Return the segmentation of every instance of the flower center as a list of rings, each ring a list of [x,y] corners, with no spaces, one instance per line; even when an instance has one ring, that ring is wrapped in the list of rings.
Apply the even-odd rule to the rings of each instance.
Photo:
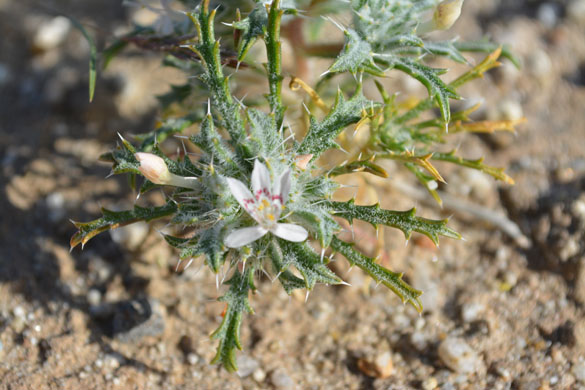
[[[275,226],[280,216],[282,209],[282,199],[280,195],[273,196],[268,189],[264,189],[255,193],[255,199],[249,199],[248,206],[248,211],[261,226],[266,229],[269,230]]]

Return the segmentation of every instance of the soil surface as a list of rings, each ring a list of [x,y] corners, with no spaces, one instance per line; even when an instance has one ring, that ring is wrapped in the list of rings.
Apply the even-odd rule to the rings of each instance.
[[[216,288],[216,276],[198,264],[176,271],[178,254],[166,246],[157,230],[165,224],[136,225],[97,236],[82,250],[69,251],[69,239],[75,230],[69,220],[83,221],[97,218],[101,206],[116,209],[132,207],[135,197],[124,178],[106,178],[110,169],[96,159],[116,143],[117,132],[128,135],[150,130],[158,117],[155,97],[185,77],[160,65],[160,56],[130,51],[113,61],[108,70],[99,75],[94,103],[87,103],[88,47],[81,34],[57,16],[64,13],[84,22],[102,48],[106,39],[127,27],[134,15],[117,0],[84,1],[56,0],[40,2],[0,0],[0,389],[436,389],[585,389],[585,2],[578,0],[468,1],[453,31],[465,40],[487,36],[509,44],[524,63],[521,72],[508,63],[461,91],[471,102],[481,97],[486,101],[478,118],[501,119],[528,118],[516,133],[464,137],[459,144],[467,158],[484,156],[491,165],[507,166],[517,185],[501,185],[482,174],[447,168],[448,198],[444,210],[408,192],[415,185],[407,175],[396,170],[389,183],[378,183],[357,195],[364,203],[380,198],[384,206],[402,210],[416,205],[424,217],[452,217],[451,224],[467,241],[442,240],[440,249],[415,236],[406,247],[401,232],[382,231],[381,261],[391,269],[403,271],[410,284],[424,291],[422,316],[356,270],[350,270],[340,258],[331,265],[353,287],[317,287],[306,300],[305,294],[287,296],[278,284],[262,278],[252,302],[256,314],[243,320],[238,376],[209,363],[217,346],[208,336],[219,325],[224,305],[215,301],[223,292]],[[381,239],[369,227],[356,225],[354,233],[362,249],[374,255]],[[420,92],[419,86],[398,82],[404,88]],[[501,221],[521,230],[504,232]],[[53,41],[41,38],[40,30],[51,32]]]

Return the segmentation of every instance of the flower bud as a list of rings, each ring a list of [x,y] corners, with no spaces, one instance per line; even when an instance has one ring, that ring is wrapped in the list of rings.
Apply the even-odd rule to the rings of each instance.
[[[433,16],[433,20],[434,26],[436,30],[446,30],[450,28],[456,21],[460,16],[463,3],[464,0],[445,0],[438,4],[436,8]]]
[[[195,188],[196,177],[184,177],[176,175],[170,172],[164,160],[160,157],[154,154],[141,152],[135,153],[135,154],[136,159],[140,162],[139,171],[149,180],[155,184],[164,185],[168,185],[187,188]]]
[[[419,34],[424,34],[438,30],[447,30],[454,24],[461,14],[461,10],[464,0],[443,0],[436,6],[432,19],[420,24],[417,30]]]
[[[136,159],[140,162],[139,170],[147,179],[156,184],[168,184],[171,179],[171,174],[164,160],[160,157],[150,153],[146,153],[140,152],[135,154]]]

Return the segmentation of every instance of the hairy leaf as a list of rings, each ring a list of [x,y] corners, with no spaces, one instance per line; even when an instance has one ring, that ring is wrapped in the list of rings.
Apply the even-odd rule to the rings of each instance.
[[[413,231],[423,234],[429,238],[438,246],[439,240],[439,236],[443,236],[458,239],[462,238],[457,232],[446,226],[449,220],[432,220],[416,216],[416,209],[413,208],[407,211],[397,211],[387,210],[380,208],[379,204],[368,206],[361,206],[355,205],[354,200],[346,202],[330,202],[329,206],[334,215],[347,219],[350,223],[355,219],[362,220],[371,224],[376,228],[379,224],[396,228],[402,231],[407,239],[409,239]]]
[[[334,237],[331,246],[334,250],[340,253],[349,261],[351,265],[356,265],[361,269],[372,277],[375,281],[380,282],[392,290],[404,303],[407,302],[413,305],[418,312],[422,312],[422,304],[419,298],[422,292],[415,289],[408,285],[402,278],[403,274],[393,272],[377,264],[374,259],[365,256],[354,249],[352,244],[344,242],[336,237]]]

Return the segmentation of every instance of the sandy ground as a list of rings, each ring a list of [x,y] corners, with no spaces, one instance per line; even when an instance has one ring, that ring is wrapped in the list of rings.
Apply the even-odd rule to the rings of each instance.
[[[417,236],[406,247],[400,232],[383,232],[386,243],[382,259],[389,268],[404,271],[411,284],[423,291],[424,314],[402,305],[394,295],[338,260],[331,267],[354,286],[316,288],[305,303],[305,294],[288,297],[277,284],[263,278],[252,301],[256,314],[243,320],[239,376],[209,365],[216,344],[207,337],[219,325],[223,305],[214,300],[219,296],[214,275],[197,265],[176,273],[177,254],[164,244],[155,228],[139,225],[95,238],[84,250],[69,251],[68,242],[75,229],[68,221],[95,219],[101,206],[120,209],[133,205],[134,196],[123,178],[104,179],[109,169],[96,158],[114,144],[117,131],[130,135],[150,129],[157,118],[155,97],[183,76],[161,67],[158,56],[127,54],[112,63],[110,70],[99,77],[95,102],[87,103],[87,47],[80,34],[72,29],[55,45],[34,38],[41,27],[53,22],[57,11],[69,13],[86,23],[96,35],[99,43],[128,23],[129,13],[115,1],[54,1],[42,2],[0,0],[0,244],[0,389],[388,389],[585,389],[585,19],[582,1],[466,1],[463,16],[454,29],[462,37],[472,39],[487,34],[512,46],[525,65],[521,73],[508,64],[461,92],[471,100],[483,95],[486,109],[479,114],[487,118],[529,118],[516,135],[471,136],[461,140],[461,149],[470,157],[484,156],[492,165],[507,165],[517,184],[513,187],[497,184],[484,175],[451,169],[447,189],[456,206],[445,210],[405,196],[397,185],[378,186],[387,207],[404,209],[416,204],[423,215],[434,217],[453,215],[452,226],[464,234],[466,241],[443,241],[439,250]],[[462,200],[490,214],[505,216],[517,224],[530,242],[523,247],[492,224],[461,210]],[[374,231],[357,225],[356,234],[364,250],[373,251],[377,243]],[[391,181],[411,183],[399,171]]]

